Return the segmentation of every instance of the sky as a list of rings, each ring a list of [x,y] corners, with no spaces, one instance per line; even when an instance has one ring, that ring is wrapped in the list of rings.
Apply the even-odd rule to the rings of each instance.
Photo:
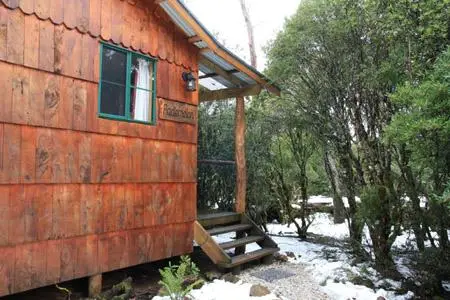
[[[239,0],[184,0],[185,4],[206,27],[209,31],[218,36],[218,39],[229,49],[242,58],[249,62],[248,37],[246,27]],[[255,41],[257,50],[258,64],[258,69],[263,72],[266,62],[266,58],[263,49],[271,40],[275,39],[277,34],[283,27],[285,20],[296,12],[298,6],[301,0],[246,0],[247,5],[254,28]]]

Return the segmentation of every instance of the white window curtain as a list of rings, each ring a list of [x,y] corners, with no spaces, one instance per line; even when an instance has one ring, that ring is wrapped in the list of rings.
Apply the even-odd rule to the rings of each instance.
[[[151,103],[150,98],[150,92],[139,89],[136,89],[135,92],[134,117],[135,120],[145,121],[146,122],[150,121],[150,107]],[[151,89],[150,84],[151,80],[150,79],[151,73],[150,75],[149,61],[141,58],[137,59],[138,63],[138,69],[136,82],[136,86],[143,89],[149,90]]]

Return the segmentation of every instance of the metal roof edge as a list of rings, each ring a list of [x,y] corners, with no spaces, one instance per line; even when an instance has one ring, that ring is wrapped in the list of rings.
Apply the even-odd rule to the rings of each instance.
[[[186,12],[199,26],[204,32],[216,45],[220,49],[225,52],[247,68],[252,72],[263,79],[265,81],[276,89],[281,94],[281,88],[279,87],[271,80],[255,68],[246,62],[238,56],[232,52],[220,43],[212,34],[197,18],[186,6],[184,3],[179,0],[177,0],[178,3]]]

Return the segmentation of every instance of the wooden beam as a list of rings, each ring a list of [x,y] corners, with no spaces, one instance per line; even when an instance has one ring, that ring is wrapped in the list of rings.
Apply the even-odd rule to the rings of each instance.
[[[232,212],[219,212],[221,213],[199,214],[198,215],[197,220],[205,229],[212,228],[216,226],[223,226],[227,224],[238,223],[241,219],[241,214],[239,214]]]
[[[200,55],[201,54],[208,52],[211,52],[212,50],[208,47],[204,47],[206,48],[201,48],[199,51]]]
[[[242,81],[228,72],[224,70],[217,65],[205,58],[200,58],[200,59],[199,63],[203,65],[213,72],[221,76],[226,80],[238,87],[246,83]]]
[[[196,35],[197,36],[195,36],[188,38],[188,42],[191,43],[196,43],[202,41],[202,38]]]
[[[209,73],[211,74],[207,74],[199,76],[199,79],[211,78],[212,77],[218,76],[218,74],[216,73]]]
[[[215,241],[197,220],[194,223],[194,240],[202,249],[215,264],[224,263],[231,263],[231,259],[219,245]]]
[[[245,100],[243,96],[236,98],[235,123],[235,150],[236,172],[236,200],[235,211],[238,213],[245,213],[246,207],[246,187],[247,183],[246,170],[245,145]]]
[[[261,86],[257,85],[252,85],[247,87],[241,88],[233,88],[223,89],[212,91],[200,91],[200,95],[199,98],[201,102],[230,99],[240,97],[251,96],[258,95],[261,91]]]
[[[199,76],[199,79],[203,79],[208,78],[219,76],[217,73],[209,73],[211,74],[207,74]],[[233,70],[229,71],[225,71],[229,74],[239,73],[239,71],[237,70]]]

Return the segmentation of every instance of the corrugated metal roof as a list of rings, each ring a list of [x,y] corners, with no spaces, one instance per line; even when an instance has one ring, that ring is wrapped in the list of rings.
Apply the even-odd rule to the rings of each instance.
[[[211,51],[206,51],[208,52],[203,52],[202,55],[207,58],[211,61],[219,66],[223,69],[227,71],[231,71],[234,70],[234,67],[230,64],[224,60],[219,56],[215,54],[215,53]]]
[[[172,19],[185,33],[188,37],[192,37],[196,35],[195,31],[185,22],[180,18],[178,14],[170,5],[167,1],[164,1],[160,3],[161,6]]]
[[[212,77],[210,78],[218,82],[222,85],[229,88],[234,87],[236,86],[231,82],[224,78],[220,76],[214,76],[216,77]]]
[[[205,42],[201,41],[200,41],[195,43],[194,44],[194,45],[201,49],[209,47],[208,46]]]
[[[207,68],[207,67],[200,63],[199,66],[199,70],[205,74],[209,74],[213,73],[213,71]]]
[[[240,72],[238,73],[233,74],[240,79],[248,83],[249,84],[256,84],[256,81],[255,81],[244,73]]]

